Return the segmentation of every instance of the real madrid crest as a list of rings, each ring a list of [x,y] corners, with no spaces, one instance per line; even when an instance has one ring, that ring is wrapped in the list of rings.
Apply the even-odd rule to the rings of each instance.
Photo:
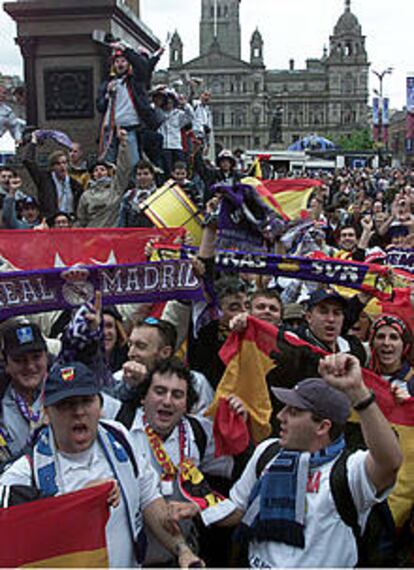
[[[66,302],[73,306],[78,306],[93,300],[94,294],[94,286],[88,281],[89,273],[88,269],[81,267],[72,267],[61,272],[60,277],[66,282],[62,288],[62,295]]]

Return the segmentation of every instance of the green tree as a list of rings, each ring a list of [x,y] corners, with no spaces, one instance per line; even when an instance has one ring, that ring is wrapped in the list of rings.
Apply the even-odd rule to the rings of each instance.
[[[372,134],[369,128],[352,131],[349,135],[343,135],[337,138],[334,142],[341,147],[344,151],[352,151],[373,150],[373,143]]]

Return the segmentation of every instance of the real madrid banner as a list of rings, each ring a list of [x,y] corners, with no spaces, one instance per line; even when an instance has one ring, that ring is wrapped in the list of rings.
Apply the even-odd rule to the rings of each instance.
[[[5,319],[16,315],[76,307],[86,302],[92,302],[96,291],[101,291],[103,304],[119,304],[135,302],[157,302],[172,299],[188,299],[199,300],[203,298],[199,279],[194,274],[191,260],[172,260],[149,263],[144,263],[98,266],[77,266],[69,268],[58,268],[23,272],[19,271],[0,274],[0,318]]]
[[[216,269],[220,271],[229,271],[248,272],[267,275],[290,277],[296,279],[313,281],[344,286],[365,291],[382,299],[389,299],[393,292],[393,286],[388,277],[388,268],[380,265],[346,261],[329,258],[312,258],[223,250],[218,250],[215,257]]]

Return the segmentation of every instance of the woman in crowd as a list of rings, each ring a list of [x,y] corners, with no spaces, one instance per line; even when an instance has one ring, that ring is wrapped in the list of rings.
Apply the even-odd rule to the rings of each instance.
[[[389,382],[392,391],[397,401],[401,401],[409,397],[414,395],[414,371],[410,359],[410,353],[412,349],[412,335],[410,330],[404,321],[397,316],[384,314],[375,320],[371,328],[370,341],[370,346],[372,354],[371,361],[371,366],[376,373]]]
[[[104,344],[106,360],[112,372],[119,370],[127,359],[128,350],[127,341],[127,334],[122,323],[122,316],[116,308],[115,306],[107,306],[103,308],[103,326]]]

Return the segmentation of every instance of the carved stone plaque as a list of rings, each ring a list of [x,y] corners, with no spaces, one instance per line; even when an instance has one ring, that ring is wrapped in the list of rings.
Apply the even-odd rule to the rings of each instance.
[[[45,103],[45,110],[46,120],[65,119],[79,119],[94,118],[94,112],[93,69],[90,67],[82,67],[84,68],[44,69]]]

